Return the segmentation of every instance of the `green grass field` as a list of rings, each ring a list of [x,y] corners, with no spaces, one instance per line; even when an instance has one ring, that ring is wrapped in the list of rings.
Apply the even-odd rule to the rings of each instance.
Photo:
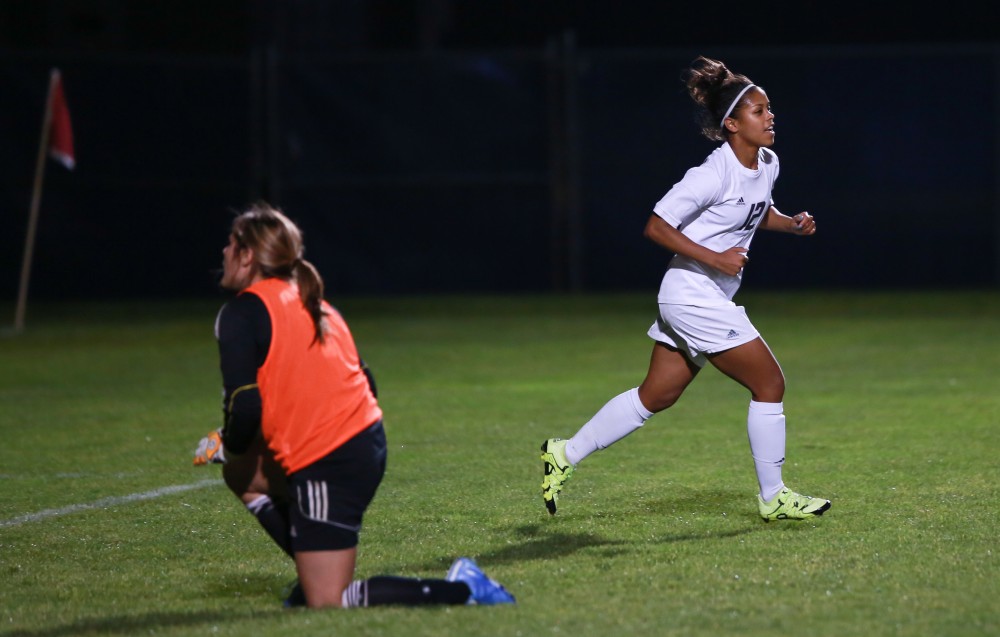
[[[97,635],[276,635],[539,636],[695,635],[932,636],[1000,634],[997,515],[1000,510],[1000,292],[779,294],[743,292],[739,298],[780,359],[787,377],[788,450],[784,478],[796,490],[833,499],[833,509],[818,521],[765,524],[755,515],[755,477],[745,437],[746,391],[707,368],[678,404],[617,445],[584,461],[563,494],[559,516],[549,517],[540,498],[539,444],[548,436],[569,436],[608,399],[642,380],[651,348],[645,332],[656,310],[651,295],[350,299],[337,301],[378,378],[390,446],[388,475],[368,515],[359,554],[359,577],[385,573],[441,578],[455,556],[470,555],[519,598],[516,607],[390,608],[316,612],[281,609],[282,589],[295,578],[293,567],[219,481],[219,467],[191,467],[191,452],[200,437],[220,423],[220,381],[212,334],[217,302],[33,305],[25,334],[0,341],[0,634],[33,637]]]

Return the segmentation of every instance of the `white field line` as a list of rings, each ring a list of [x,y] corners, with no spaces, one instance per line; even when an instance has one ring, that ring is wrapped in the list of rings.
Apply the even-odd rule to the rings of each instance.
[[[222,484],[221,479],[206,479],[195,483],[163,487],[149,491],[121,496],[104,498],[91,503],[76,504],[54,509],[48,509],[0,521],[0,528],[12,527],[87,510],[107,508],[113,506],[158,498],[164,496]]]

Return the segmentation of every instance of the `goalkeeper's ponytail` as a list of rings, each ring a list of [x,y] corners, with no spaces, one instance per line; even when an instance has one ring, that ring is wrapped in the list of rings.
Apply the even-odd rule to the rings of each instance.
[[[239,247],[247,247],[253,250],[255,264],[261,275],[268,278],[274,277],[294,282],[298,288],[300,297],[314,324],[315,330],[314,342],[324,342],[324,312],[322,306],[324,291],[323,280],[314,266],[303,258],[304,246],[302,233],[298,226],[279,210],[263,202],[258,202],[234,219],[232,233]]]
[[[309,261],[299,258],[293,264],[293,274],[298,286],[300,297],[306,309],[312,318],[315,328],[315,335],[314,342],[324,342],[324,327],[322,303],[324,291],[324,285],[321,277],[316,269]]]

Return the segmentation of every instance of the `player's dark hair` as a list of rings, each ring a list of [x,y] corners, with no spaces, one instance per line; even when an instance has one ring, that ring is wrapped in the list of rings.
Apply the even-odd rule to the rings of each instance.
[[[279,210],[264,202],[258,202],[234,219],[231,232],[238,246],[242,248],[248,247],[253,250],[255,265],[264,277],[274,277],[292,281],[297,285],[300,297],[315,326],[315,342],[324,342],[324,327],[322,303],[324,292],[323,280],[314,266],[303,258],[304,246],[302,233],[298,226]]]
[[[703,136],[715,141],[724,141],[730,133],[720,124],[730,105],[740,92],[753,82],[747,76],[731,72],[723,62],[699,55],[692,63],[691,67],[683,72],[682,77],[690,95],[698,107],[696,116]],[[741,105],[737,105],[733,110],[735,112]]]

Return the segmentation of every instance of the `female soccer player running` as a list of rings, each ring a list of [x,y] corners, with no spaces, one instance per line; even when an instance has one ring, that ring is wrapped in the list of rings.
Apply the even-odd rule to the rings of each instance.
[[[514,598],[502,586],[485,576],[470,558],[458,558],[444,579],[417,579],[383,576],[354,581],[356,551],[362,519],[382,479],[386,463],[386,443],[381,410],[346,322],[323,298],[323,282],[315,268],[303,258],[304,249],[300,229],[281,212],[262,203],[235,218],[223,258],[222,287],[239,292],[219,313],[216,325],[225,395],[225,425],[221,435],[225,454],[224,475],[227,485],[247,506],[279,546],[294,558],[300,582],[286,605],[306,604],[310,607],[351,607],[384,604],[485,604],[514,603]],[[194,463],[208,462],[203,448]]]
[[[828,500],[797,494],[783,484],[781,468],[785,456],[784,377],[779,364],[743,309],[733,303],[754,233],[759,228],[807,236],[817,231],[813,217],[805,211],[789,218],[773,206],[772,189],[779,172],[778,158],[770,148],[775,141],[774,116],[766,92],[743,75],[733,73],[721,62],[700,56],[684,74],[689,94],[698,107],[703,136],[722,143],[699,167],[691,168],[654,207],[644,232],[646,237],[674,253],[658,292],[659,316],[647,333],[655,341],[648,372],[642,384],[611,399],[569,440],[550,438],[541,445],[544,466],[543,499],[550,513],[555,515],[560,491],[578,463],[592,453],[609,446],[641,427],[653,414],[673,406],[707,361],[751,392],[747,423],[749,442],[759,484],[758,511],[764,520],[809,518],[823,514],[831,505]]]

